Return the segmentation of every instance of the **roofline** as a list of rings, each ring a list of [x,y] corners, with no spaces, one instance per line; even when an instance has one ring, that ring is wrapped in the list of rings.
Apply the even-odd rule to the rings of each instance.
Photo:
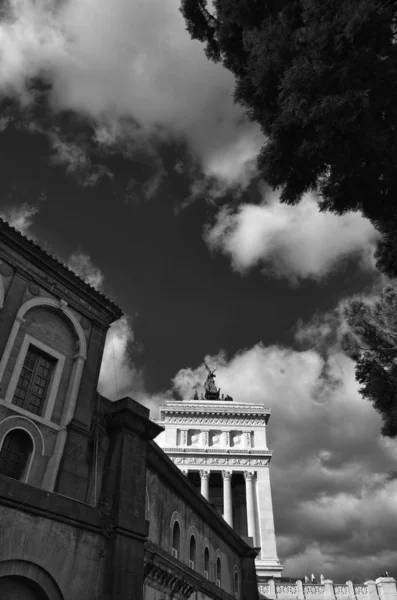
[[[201,516],[224,541],[229,544],[238,555],[255,558],[259,551],[246,543],[226,522],[211,505],[193,486],[186,477],[157,443],[153,440],[148,443],[148,450],[147,461],[148,467],[153,469],[159,477],[165,481],[167,485],[175,489],[180,497]]]
[[[89,284],[58,259],[53,256],[38,244],[7,223],[4,219],[0,217],[0,226],[1,234],[8,237],[8,239],[23,248],[24,251],[31,254],[34,253],[43,261],[49,261],[53,263],[53,268],[59,277],[59,266],[63,270],[62,276],[70,281],[81,289],[82,285],[84,290],[90,297],[95,299],[103,308],[105,307],[114,314],[116,320],[122,316],[123,312],[119,306],[105,295]]]

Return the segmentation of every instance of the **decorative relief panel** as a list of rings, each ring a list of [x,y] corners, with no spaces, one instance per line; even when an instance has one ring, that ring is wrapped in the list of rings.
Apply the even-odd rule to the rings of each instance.
[[[220,431],[211,431],[210,434],[210,446],[220,446],[222,442],[222,432]]]
[[[293,585],[277,585],[275,586],[276,590],[276,595],[279,596],[287,596],[296,598],[298,594],[298,588],[296,584],[295,585],[291,584]]]
[[[190,430],[188,433],[188,444],[189,446],[193,446],[200,445],[201,437],[201,431],[197,430]]]
[[[364,585],[365,586],[359,585],[354,585],[354,592],[356,596],[367,596],[368,594],[368,587]]]
[[[263,585],[259,585],[258,588],[259,592],[265,595],[271,594],[270,593],[270,586],[269,584],[265,584]]]
[[[339,598],[348,597],[349,595],[348,585],[335,585],[334,588],[334,592],[336,597]]]
[[[304,584],[303,587],[305,596],[317,596],[324,595],[325,593],[325,586],[323,585],[316,585]]]
[[[232,431],[230,435],[231,435],[231,446],[234,447],[242,447],[243,435],[241,431]]]

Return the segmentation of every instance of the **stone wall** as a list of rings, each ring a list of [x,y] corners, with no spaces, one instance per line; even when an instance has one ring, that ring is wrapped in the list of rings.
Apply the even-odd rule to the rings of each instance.
[[[146,516],[149,521],[149,544],[153,551],[162,556],[164,574],[168,569],[180,571],[183,579],[191,582],[191,587],[201,594],[200,598],[238,598],[242,600],[254,600],[258,597],[254,559],[257,552],[245,543],[191,484],[186,477],[173,463],[155,443],[150,443],[148,452]],[[172,540],[173,524],[177,520],[180,527],[180,553],[177,558],[172,555]],[[190,536],[195,537],[196,551],[194,565],[190,561]],[[209,551],[209,568],[206,576],[204,572],[204,553],[206,546]],[[221,582],[217,584],[216,564],[219,557],[221,564]],[[165,597],[148,590],[145,597],[149,600]],[[147,583],[152,587],[157,583],[152,580]],[[159,590],[167,594],[167,587]],[[235,585],[235,573],[239,584]]]

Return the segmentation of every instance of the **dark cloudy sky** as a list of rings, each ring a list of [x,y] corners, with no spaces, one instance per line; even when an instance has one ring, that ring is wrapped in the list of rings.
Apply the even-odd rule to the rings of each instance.
[[[241,109],[232,102],[233,80],[229,72],[207,61],[200,44],[189,39],[176,0],[62,0],[12,0],[0,23],[0,87],[2,111],[0,115],[0,212],[5,218],[63,260],[118,303],[127,315],[110,330],[101,377],[101,390],[112,398],[128,394],[150,406],[154,418],[159,402],[172,395],[189,396],[193,384],[204,381],[203,357],[219,361],[218,384],[237,400],[266,403],[272,410],[268,436],[273,450],[272,481],[278,550],[287,576],[321,573],[337,582],[372,579],[385,569],[392,573],[397,560],[397,443],[379,437],[380,421],[370,405],[358,395],[353,363],[340,351],[337,340],[344,326],[341,307],[354,294],[374,295],[381,284],[371,259],[376,235],[371,225],[355,213],[340,217],[319,213],[314,196],[306,196],[298,207],[285,207],[256,175],[254,158],[264,140],[257,126],[248,123]]]

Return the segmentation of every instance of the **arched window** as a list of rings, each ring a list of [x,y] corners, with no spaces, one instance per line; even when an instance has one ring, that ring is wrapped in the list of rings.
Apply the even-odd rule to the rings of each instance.
[[[235,570],[234,573],[234,590],[236,598],[240,597],[239,596],[239,578],[237,570]]]
[[[180,527],[178,521],[175,521],[173,526],[172,547],[172,554],[175,558],[179,558],[180,552],[180,540],[181,536],[180,531]]]
[[[189,564],[190,568],[194,569],[195,568],[196,556],[196,543],[195,536],[191,534],[190,540],[189,559]]]
[[[204,554],[204,577],[209,580],[210,556],[208,547],[205,547]]]
[[[30,456],[33,450],[33,445],[32,440],[28,433],[20,429],[14,429],[8,433],[4,439],[0,452],[0,474],[2,474],[15,479],[20,480],[26,473]]]
[[[52,357],[44,353],[31,344],[28,348],[14,394],[13,399],[13,403],[26,410],[40,416],[42,415],[45,402],[56,362]]]
[[[221,569],[221,561],[219,557],[217,558],[216,569],[216,582],[217,586],[221,587],[221,574],[222,576]]]

